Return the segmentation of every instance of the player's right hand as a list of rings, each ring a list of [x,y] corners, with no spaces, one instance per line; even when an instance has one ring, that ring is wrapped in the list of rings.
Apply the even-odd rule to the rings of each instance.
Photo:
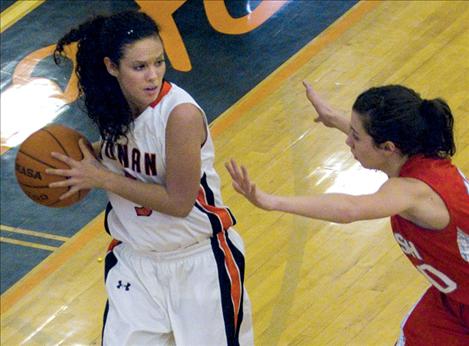
[[[46,173],[66,177],[66,179],[49,184],[49,188],[60,187],[69,187],[68,191],[60,197],[60,200],[66,199],[75,193],[81,190],[85,190],[95,188],[103,188],[109,172],[94,156],[93,149],[86,144],[83,139],[79,139],[79,146],[84,158],[78,161],[60,153],[54,152],[51,153],[52,156],[68,165],[70,169],[54,169],[50,168],[46,169]]]
[[[242,195],[247,199],[254,205],[262,209],[268,210],[272,209],[270,205],[270,195],[257,188],[255,184],[250,180],[247,170],[244,166],[239,167],[235,160],[232,159],[224,164],[229,173],[232,179],[232,185],[235,190]]]

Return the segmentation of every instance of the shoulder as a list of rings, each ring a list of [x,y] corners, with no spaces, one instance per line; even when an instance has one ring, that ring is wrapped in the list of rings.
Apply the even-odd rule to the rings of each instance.
[[[191,122],[196,120],[198,121],[202,119],[202,114],[198,107],[191,103],[180,103],[175,106],[172,110],[169,116],[172,121],[176,120],[186,122]]]
[[[202,109],[190,94],[186,91],[180,87],[173,83],[170,82],[171,88],[167,94],[162,101],[162,107],[168,112],[174,112],[175,108],[182,108],[179,106],[186,104],[191,106],[187,106],[181,107],[186,111],[191,109],[195,110],[199,109],[199,111],[203,113]]]
[[[173,83],[168,83],[171,85],[171,89],[169,90],[168,95],[169,97],[174,98],[190,99],[190,100],[194,101],[193,97],[184,89],[178,86],[177,84]]]
[[[204,118],[200,110],[192,104],[188,103],[183,103],[176,106],[170,113],[166,130],[167,139],[173,139],[173,143],[183,143],[186,145],[193,143],[198,143],[197,147],[204,142],[206,134]]]
[[[399,214],[404,213],[413,213],[414,208],[419,208],[425,201],[434,198],[435,193],[430,186],[419,180],[414,178],[393,177],[386,181],[380,188],[377,193],[381,198],[381,200],[390,205],[398,205],[397,210]]]
[[[412,197],[417,198],[422,197],[429,194],[433,192],[432,188],[423,181],[419,179],[411,177],[393,177],[388,180],[381,186],[380,190],[385,191],[391,191],[397,194],[405,196],[408,198]]]

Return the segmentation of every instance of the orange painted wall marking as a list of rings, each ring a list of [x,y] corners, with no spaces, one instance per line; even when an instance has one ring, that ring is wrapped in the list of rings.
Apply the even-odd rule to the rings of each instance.
[[[229,14],[224,1],[214,1],[204,0],[204,6],[209,22],[214,29],[222,33],[236,35],[247,33],[254,30],[261,25],[272,16],[288,2],[288,0],[265,0],[258,5],[252,12],[242,17],[234,18]]]
[[[152,1],[136,0],[142,11],[149,15],[160,25],[161,29],[160,35],[164,43],[166,54],[174,69],[185,72],[190,71],[192,67],[189,56],[178,28],[176,23],[173,17],[173,13],[184,4],[188,0],[175,0],[171,1],[163,0]]]
[[[187,0],[175,0],[171,1],[163,0],[150,1],[142,0],[136,0],[142,11],[148,14],[161,26],[161,30],[160,34],[165,46],[166,53],[174,69],[186,72],[192,69],[190,58],[176,23],[173,16],[174,12],[184,5]],[[286,0],[265,0],[259,4],[253,12],[245,16],[238,18],[232,18],[227,9],[224,1],[204,0],[204,6],[208,20],[212,27],[216,30],[222,33],[235,35],[247,33],[255,29],[260,26],[289,1]]]
[[[14,71],[12,79],[12,85],[20,85],[28,83],[33,78],[32,74],[37,64],[47,57],[52,55],[55,48],[55,44],[36,50],[28,55],[19,62]],[[65,90],[63,93],[56,96],[62,99],[68,104],[72,103],[78,98],[77,77],[74,71],[72,72]],[[73,43],[70,45],[65,47],[64,49],[67,56],[73,62],[73,71],[75,70],[77,43]]]
[[[214,137],[219,135],[239,119],[247,109],[252,107],[277,88],[286,79],[326,46],[335,40],[348,29],[361,19],[364,15],[379,5],[380,1],[363,1],[358,3],[328,29],[319,37],[315,39],[290,60],[268,77],[266,81],[247,95],[244,100],[233,107],[220,118],[216,120],[211,128]],[[96,238],[99,232],[103,232],[104,213],[101,213],[70,240],[55,253],[48,257],[31,272],[8,290],[1,297],[1,313],[3,314],[38,285],[42,281],[63,265],[78,251]]]

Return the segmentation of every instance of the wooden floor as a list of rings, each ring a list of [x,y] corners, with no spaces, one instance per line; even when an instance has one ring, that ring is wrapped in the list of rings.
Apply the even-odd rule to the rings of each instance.
[[[250,168],[251,175],[260,186],[269,191],[285,194],[302,194],[338,191],[356,193],[373,191],[386,179],[381,174],[360,168],[349,153],[344,136],[314,123],[314,113],[306,100],[301,82],[305,78],[335,106],[348,112],[357,94],[370,86],[394,83],[404,84],[416,89],[426,98],[443,97],[449,102],[456,119],[456,138],[458,152],[453,161],[469,176],[469,125],[466,119],[469,114],[469,2],[463,1],[361,2],[225,113],[212,125],[217,153],[217,167],[224,183],[223,190],[225,202],[232,208],[238,219],[237,229],[245,239],[247,254],[247,286],[253,306],[256,345],[393,345],[398,334],[400,321],[428,285],[406,259],[393,239],[387,219],[342,225],[310,220],[274,212],[268,213],[254,209],[234,192],[222,164],[232,156]],[[102,214],[16,285],[2,296],[1,345],[92,345],[100,343],[101,317],[105,299],[101,258],[109,240],[102,230]]]

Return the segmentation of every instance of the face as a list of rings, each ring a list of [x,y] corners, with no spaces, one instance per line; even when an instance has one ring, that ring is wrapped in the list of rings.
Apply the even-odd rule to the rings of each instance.
[[[163,44],[158,36],[153,36],[136,41],[125,47],[123,55],[118,65],[114,64],[108,57],[104,59],[108,72],[116,78],[127,101],[133,113],[137,116],[147,108],[157,97],[161,89],[166,69]]]
[[[373,169],[378,169],[382,170],[385,167],[386,157],[387,159],[386,150],[383,145],[377,146],[374,142],[373,138],[367,133],[363,126],[362,117],[356,112],[352,110],[351,121],[351,127],[347,138],[346,143],[349,146],[354,157],[363,167]]]

